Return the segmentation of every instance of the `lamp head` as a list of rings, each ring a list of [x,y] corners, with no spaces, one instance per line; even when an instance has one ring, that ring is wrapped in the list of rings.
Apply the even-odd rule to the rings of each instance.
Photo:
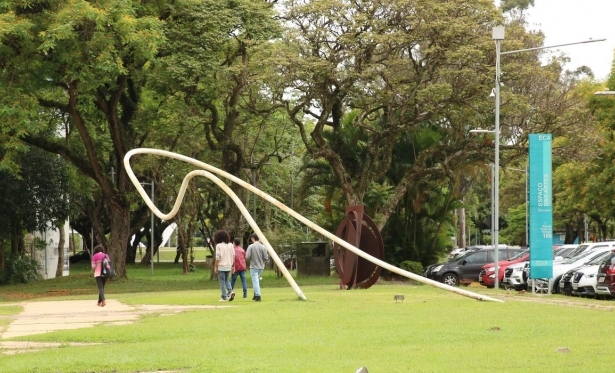
[[[491,98],[495,98],[496,94],[495,93],[495,88],[492,88],[491,92],[489,96]]]

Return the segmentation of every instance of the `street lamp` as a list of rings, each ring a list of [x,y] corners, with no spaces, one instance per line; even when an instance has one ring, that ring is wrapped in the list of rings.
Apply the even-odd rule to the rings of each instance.
[[[256,186],[256,170],[260,168],[262,164],[263,165],[268,165],[272,164],[268,162],[262,163],[264,162],[257,162],[255,161],[253,155],[252,158],[252,163],[245,167],[244,168],[250,169],[252,172],[252,184],[255,188]],[[256,219],[256,211],[257,197],[256,193],[253,193],[253,218]]]
[[[494,184],[495,193],[494,194],[494,239],[494,257],[495,265],[494,269],[496,274],[494,286],[497,290],[499,287],[499,280],[497,275],[499,268],[498,269],[499,254],[498,250],[499,242],[499,156],[500,134],[500,68],[500,56],[504,55],[552,48],[571,45],[597,42],[607,40],[605,39],[600,39],[555,45],[501,52],[501,43],[505,36],[505,30],[504,26],[497,26],[492,28],[492,38],[495,42],[496,46],[496,64],[495,87],[495,127],[494,131],[495,135],[495,161]]]
[[[492,247],[494,247],[494,230],[495,226],[494,224],[495,212],[494,208],[495,204],[495,183],[494,185],[495,177],[494,166],[493,162],[490,166],[490,173],[492,177],[491,184],[491,208],[490,212],[491,218],[490,228],[491,242]],[[494,134],[497,133],[493,130],[488,130],[479,128],[468,131],[471,133],[489,133]],[[490,97],[492,97],[494,91],[493,88]],[[497,271],[497,265],[493,269]]]

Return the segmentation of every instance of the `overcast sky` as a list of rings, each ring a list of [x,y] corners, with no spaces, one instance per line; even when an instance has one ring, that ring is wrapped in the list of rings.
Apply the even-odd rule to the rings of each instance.
[[[607,41],[562,47],[558,49],[572,59],[565,69],[573,70],[582,65],[587,65],[592,69],[597,79],[605,79],[610,71],[615,49],[615,0],[535,0],[535,6],[530,8],[526,12],[528,22],[530,29],[541,29],[546,36],[545,45],[555,45],[583,41],[591,38],[596,39],[606,38]]]

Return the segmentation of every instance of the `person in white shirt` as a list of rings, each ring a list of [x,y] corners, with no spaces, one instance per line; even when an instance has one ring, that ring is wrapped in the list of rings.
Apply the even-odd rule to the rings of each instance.
[[[230,281],[234,268],[235,253],[233,245],[231,242],[230,234],[224,230],[215,231],[214,240],[216,244],[215,251],[214,273],[217,273],[221,291],[221,297],[220,302],[233,301],[235,294],[232,290],[231,282]]]

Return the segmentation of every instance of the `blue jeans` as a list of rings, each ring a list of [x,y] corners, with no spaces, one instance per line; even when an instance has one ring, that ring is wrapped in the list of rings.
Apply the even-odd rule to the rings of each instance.
[[[231,279],[231,288],[234,289],[234,287],[237,277],[239,276],[241,280],[243,289],[243,293],[244,297],[247,296],[247,287],[246,276],[246,272],[245,270],[243,271],[237,271],[232,274]]]
[[[220,284],[221,294],[222,299],[227,299],[227,298],[230,294],[232,290],[232,287],[230,281],[230,271],[218,271],[218,279]]]
[[[259,283],[261,272],[262,274],[263,269],[256,269],[250,268],[250,272],[252,284],[253,284],[254,294],[255,296],[259,296],[261,295],[260,290],[260,283]]]

